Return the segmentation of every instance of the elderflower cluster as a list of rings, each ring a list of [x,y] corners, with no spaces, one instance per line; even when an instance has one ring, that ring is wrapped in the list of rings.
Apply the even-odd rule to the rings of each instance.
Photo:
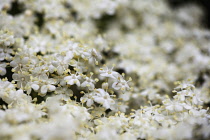
[[[210,139],[210,116],[209,112],[210,94],[210,31],[202,27],[199,22],[204,13],[199,6],[191,4],[174,9],[170,8],[166,0],[94,0],[88,1],[82,0],[0,0],[0,140],[7,140],[111,140],[134,140],[138,139],[155,140],[187,140]]]

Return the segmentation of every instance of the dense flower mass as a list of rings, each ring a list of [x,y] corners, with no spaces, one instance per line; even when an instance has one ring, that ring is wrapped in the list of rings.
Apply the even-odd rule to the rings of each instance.
[[[210,116],[209,112],[210,94],[210,31],[201,27],[199,21],[203,14],[201,7],[191,4],[172,10],[164,0],[57,0],[0,0],[0,140],[117,140],[133,140],[137,139],[156,140],[187,140],[210,139]]]

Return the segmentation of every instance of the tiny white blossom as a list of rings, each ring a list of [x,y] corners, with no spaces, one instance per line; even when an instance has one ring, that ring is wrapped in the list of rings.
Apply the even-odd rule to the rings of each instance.
[[[95,81],[92,79],[88,77],[85,77],[85,81],[81,84],[81,87],[88,87],[89,90],[93,90],[95,87],[94,83],[95,85]]]
[[[113,66],[110,70],[107,66],[105,69],[101,68],[100,71],[99,71],[101,76],[110,78],[114,79],[118,79],[117,78],[119,75],[119,73],[115,71],[111,70],[113,69]]]
[[[80,81],[79,81],[81,78],[81,76],[76,74],[72,74],[69,76],[67,76],[63,79],[65,80],[67,84],[72,85],[76,84],[79,88],[80,84]]]
[[[130,88],[128,84],[128,83],[130,80],[127,81],[123,79],[124,78],[120,75],[119,75],[115,82],[112,84],[112,87],[116,90],[122,90],[123,91],[131,89]]]
[[[96,102],[103,105],[104,108],[109,109],[112,103],[113,105],[115,103],[113,99],[111,99],[110,95],[105,91],[103,90],[105,89],[96,89],[95,91],[96,95],[93,96],[95,102]]]
[[[89,63],[91,64],[96,63],[97,65],[98,61],[96,60],[101,60],[102,58],[100,54],[94,49],[93,49],[88,52],[84,52],[84,56],[87,58]]]
[[[182,104],[181,103],[172,101],[168,99],[169,100],[164,100],[163,102],[165,106],[166,109],[173,112],[173,111],[177,111],[178,112],[183,111],[184,108]]]
[[[26,73],[18,73],[20,74],[14,73],[12,76],[14,81],[18,82],[17,83],[17,87],[20,88],[22,88],[26,86],[27,82],[29,82],[30,78],[28,74]]]
[[[7,30],[0,30],[0,45],[3,46],[10,46],[14,44],[14,42],[15,42],[13,33]]]
[[[88,107],[92,106],[92,105],[94,102],[93,98],[93,94],[91,92],[90,94],[86,94],[82,97],[80,99],[81,102],[84,103],[86,102],[86,104]]]

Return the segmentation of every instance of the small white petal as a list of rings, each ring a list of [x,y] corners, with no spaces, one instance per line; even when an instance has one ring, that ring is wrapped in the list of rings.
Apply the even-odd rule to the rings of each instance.
[[[42,94],[46,94],[47,92],[47,85],[43,85],[41,88],[41,92]]]
[[[168,110],[173,111],[173,107],[174,106],[170,105],[165,108]]]
[[[13,60],[13,61],[10,62],[10,66],[15,67],[18,65],[17,62]]]
[[[57,72],[59,75],[63,74],[64,71],[63,66],[62,68],[61,66],[57,68]]]
[[[74,80],[69,80],[67,83],[67,84],[72,85],[74,85]]]
[[[36,84],[32,84],[31,86],[35,91],[39,89],[39,85]]]
[[[175,105],[175,107],[174,107],[176,111],[182,111],[183,109],[184,108],[180,105]]]
[[[66,56],[64,60],[67,60],[65,61],[70,60],[71,60],[74,56],[72,51],[68,51],[66,54]]]
[[[24,64],[27,64],[29,60],[29,57],[24,57],[22,60],[23,65]]]
[[[48,89],[51,91],[53,91],[57,88],[53,85],[48,85]]]
[[[81,84],[81,87],[86,87],[88,83],[89,82],[85,81]]]
[[[197,105],[198,103],[198,101],[196,97],[193,97],[193,103]]]
[[[71,80],[73,78],[71,76],[68,76],[64,77],[64,80]]]
[[[6,74],[6,69],[1,67],[0,68],[0,75],[2,76]]]
[[[118,82],[114,82],[112,85],[112,89],[113,88],[116,90],[120,90],[120,86],[118,86],[119,83]]]
[[[88,108],[89,107],[93,104],[93,100],[92,99],[88,99],[86,105],[87,103]]]
[[[74,80],[74,82],[79,88],[80,84],[79,80],[75,79],[77,80]]]
[[[55,67],[52,65],[50,65],[49,68],[49,72],[52,73],[54,72]]]
[[[95,100],[94,101],[98,103],[103,104],[104,100],[102,97],[97,97],[93,99]]]
[[[110,105],[108,101],[106,100],[104,100],[103,105],[103,107],[107,109],[110,108]]]

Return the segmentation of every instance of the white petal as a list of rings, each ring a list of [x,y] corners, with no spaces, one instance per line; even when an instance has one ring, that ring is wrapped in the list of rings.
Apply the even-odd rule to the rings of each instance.
[[[10,66],[15,67],[18,65],[17,62],[13,60],[13,61],[10,62]]]
[[[28,88],[26,92],[27,92],[28,96],[31,92],[33,90],[30,88]]]
[[[84,103],[89,99],[85,97],[81,97],[80,100],[83,104]]]
[[[51,91],[53,91],[57,88],[53,85],[48,85],[48,89]]]
[[[31,85],[32,89],[36,90],[35,91],[39,89],[39,85],[35,84],[33,84]]]
[[[19,75],[15,73],[12,75],[12,78],[15,80],[19,79]]]
[[[74,80],[74,82],[79,88],[80,84],[79,80]]]
[[[93,99],[95,100],[94,101],[98,103],[103,104],[104,100],[102,97],[97,97]]]
[[[67,83],[67,84],[72,85],[74,85],[74,80],[69,80]]]
[[[112,85],[112,88],[116,89],[114,90],[119,90],[120,88],[120,86],[118,86],[118,82],[114,82]]]
[[[110,104],[109,103],[107,100],[104,100],[103,107],[107,108],[106,109],[110,108]]]
[[[22,95],[23,94],[23,90],[21,89],[19,89],[19,91],[18,89],[16,93]]]
[[[190,105],[184,104],[184,108],[189,110],[190,109],[192,108]]]
[[[47,85],[43,85],[41,88],[41,92],[42,94],[46,94],[47,92]]]
[[[113,99],[109,98],[110,99],[106,99],[108,100],[110,104],[115,104],[115,101]]]
[[[72,76],[67,76],[63,78],[65,79],[63,80],[67,80],[67,81],[72,79]]]
[[[49,72],[52,73],[54,72],[55,67],[52,65],[50,65],[49,68]]]
[[[29,59],[29,57],[24,57],[22,60],[23,65],[24,64],[27,64]]]
[[[93,90],[95,87],[96,86],[92,83],[89,84],[91,85],[87,88],[90,90]]]
[[[81,85],[81,87],[86,87],[88,83],[86,82],[88,81],[84,81]]]
[[[57,61],[52,61],[52,65],[56,67],[60,66],[59,65],[59,62]]]
[[[185,96],[183,95],[179,96],[182,98],[180,98],[182,102],[183,101],[185,100]]]
[[[165,108],[168,110],[173,111],[173,107],[174,106],[170,105]]]
[[[193,103],[197,105],[198,103],[197,98],[195,97],[193,97]]]
[[[87,103],[88,108],[89,107],[93,104],[93,100],[92,99],[88,99],[86,105]]]
[[[180,105],[175,105],[175,110],[178,111],[182,111],[183,109],[184,108]]]
[[[2,76],[6,74],[6,69],[1,67],[0,68],[0,75]]]
[[[5,56],[6,55],[2,52],[1,54],[0,52],[0,61],[4,60]]]
[[[62,68],[61,66],[57,68],[57,72],[59,75],[63,74],[64,71],[63,66]]]
[[[92,57],[91,58],[90,57],[88,61],[90,64],[94,64],[95,63],[95,59]]]
[[[68,51],[66,54],[65,60],[69,60],[73,58],[74,56],[72,51]]]

